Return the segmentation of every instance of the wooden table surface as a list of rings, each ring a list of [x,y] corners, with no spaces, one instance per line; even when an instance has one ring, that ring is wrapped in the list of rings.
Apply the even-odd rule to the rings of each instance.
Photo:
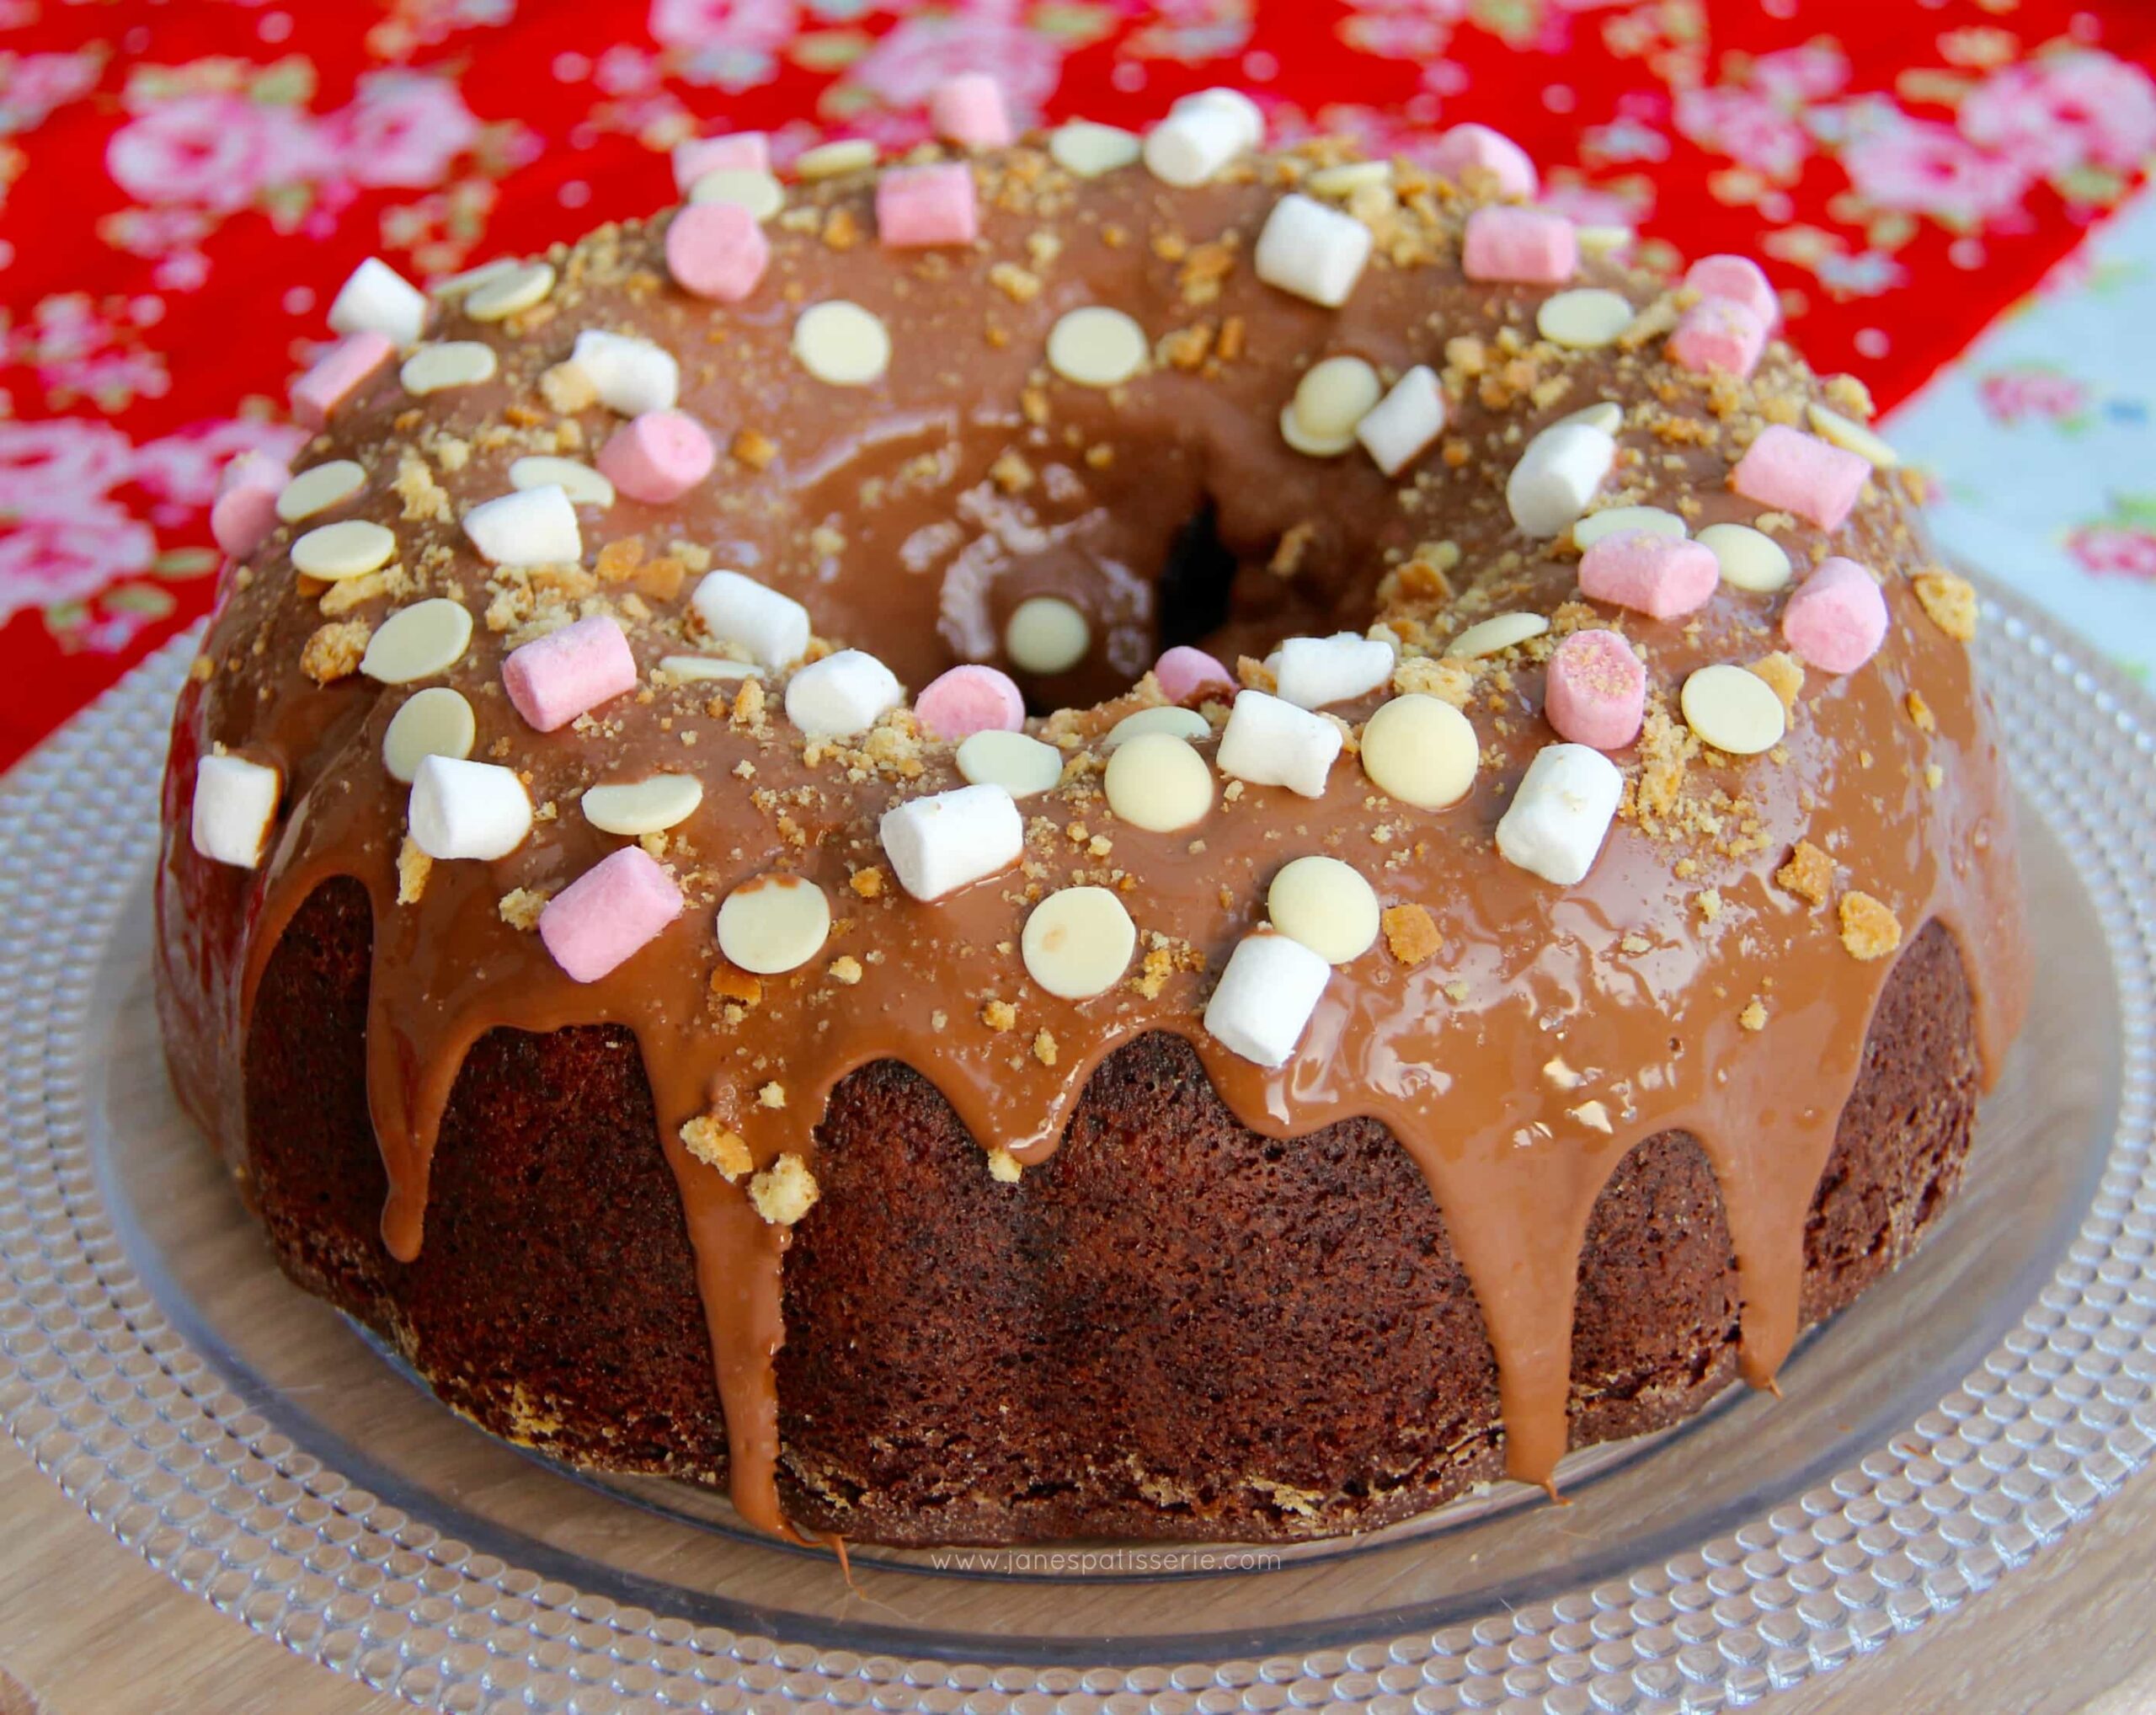
[[[0,1445],[0,1715],[386,1715],[405,1706],[292,1655],[172,1583],[106,1534],[6,1441]],[[2156,1468],[2143,1472],[2064,1539],[1953,1614],[1762,1706],[1769,1715],[2140,1715],[2156,1707]]]

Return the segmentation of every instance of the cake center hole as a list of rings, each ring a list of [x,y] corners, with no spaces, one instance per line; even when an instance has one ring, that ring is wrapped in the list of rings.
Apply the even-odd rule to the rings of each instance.
[[[1216,507],[1209,500],[1176,533],[1155,590],[1159,649],[1198,644],[1220,628],[1230,617],[1231,590],[1238,571],[1236,558],[1219,540]]]

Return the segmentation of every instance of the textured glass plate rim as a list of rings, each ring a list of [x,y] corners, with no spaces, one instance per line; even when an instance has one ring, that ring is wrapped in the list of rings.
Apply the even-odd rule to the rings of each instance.
[[[1125,1706],[1277,1707],[1418,1693],[1417,1707],[1648,1710],[1741,1703],[1840,1664],[1956,1607],[2065,1532],[2156,1452],[2156,1376],[2143,1344],[2156,1313],[2156,707],[2113,668],[2018,600],[1989,591],[1978,652],[2015,774],[2088,890],[2112,959],[2123,1058],[2117,1126],[2081,1230],[2020,1321],[1936,1407],[1795,1501],[1719,1537],[1617,1579],[1441,1630],[1279,1658],[1087,1670],[900,1659],[690,1625],[478,1552],[352,1483],[251,1413],[172,1326],[130,1263],[99,1196],[87,1139],[83,1024],[102,945],[142,884],[170,703],[193,653],[193,635],[179,638],[80,715],[0,785],[0,873],[17,906],[0,930],[0,1047],[7,1077],[0,1174],[0,1420],[39,1467],[152,1566],[295,1652],[423,1706],[646,1708],[825,1702],[890,1707]],[[1609,1643],[1676,1620],[1683,1648],[1636,1666]],[[1983,1489],[1946,1521],[1925,1504],[1926,1494],[1982,1461]],[[52,874],[53,822],[83,831],[96,858]],[[1797,1598],[1785,1575],[1825,1557],[1833,1589]]]

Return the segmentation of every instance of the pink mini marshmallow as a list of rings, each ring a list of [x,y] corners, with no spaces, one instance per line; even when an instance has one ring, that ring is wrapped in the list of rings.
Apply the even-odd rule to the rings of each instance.
[[[972,243],[978,233],[976,191],[971,169],[961,162],[891,169],[883,174],[877,187],[875,207],[879,242],[884,248],[905,248]]]
[[[1505,195],[1532,199],[1539,190],[1539,177],[1533,160],[1516,142],[1488,126],[1467,122],[1450,128],[1441,137],[1429,159],[1433,169],[1449,178],[1459,179],[1468,168],[1478,168],[1492,176]]]
[[[1780,622],[1783,635],[1796,654],[1807,665],[1836,674],[1851,672],[1864,665],[1881,648],[1888,626],[1888,613],[1881,590],[1871,574],[1860,564],[1846,558],[1833,557],[1824,560],[1788,600]]]
[[[1698,372],[1722,371],[1741,377],[1749,377],[1764,352],[1770,329],[1748,306],[1732,298],[1706,298],[1684,313],[1668,341],[1668,354],[1682,366]]]
[[[538,932],[550,954],[573,980],[589,984],[606,976],[652,940],[680,915],[684,903],[680,890],[664,868],[638,846],[628,846],[615,851],[555,895],[540,912]]]
[[[937,136],[972,149],[1004,147],[1014,140],[1015,131],[999,83],[987,73],[972,72],[946,78],[931,89],[928,102],[931,121]]]
[[[1864,457],[1785,425],[1773,425],[1763,430],[1733,470],[1729,481],[1735,492],[1764,506],[1791,512],[1824,529],[1836,529],[1847,519],[1872,467]]]
[[[1544,712],[1551,726],[1564,740],[1604,751],[1619,750],[1634,742],[1642,724],[1646,686],[1646,667],[1621,635],[1608,629],[1587,629],[1571,633],[1560,643],[1548,662]]]
[[[1171,703],[1183,704],[1203,691],[1214,690],[1232,693],[1237,687],[1237,682],[1228,669],[1211,654],[1191,646],[1177,645],[1162,653],[1152,669],[1163,696]]]
[[[1582,555],[1578,574],[1582,592],[1592,599],[1630,608],[1663,621],[1680,617],[1705,606],[1720,582],[1720,564],[1711,549],[1697,542],[1673,538],[1646,530],[1626,530],[1598,539]]]
[[[717,453],[708,433],[692,418],[675,409],[643,412],[614,431],[595,457],[597,468],[625,495],[655,505],[678,500],[711,474]]]
[[[675,147],[671,160],[677,190],[686,197],[700,178],[718,170],[770,171],[770,153],[767,136],[761,132],[745,132],[687,141]]]
[[[1466,225],[1463,259],[1464,272],[1471,280],[1554,285],[1569,281],[1577,271],[1578,256],[1577,234],[1572,223],[1561,214],[1511,206],[1479,207],[1470,216]]]
[[[335,409],[397,353],[394,343],[384,334],[370,329],[345,335],[328,350],[291,388],[291,404],[292,416],[305,427],[321,429]]]
[[[694,296],[721,302],[738,302],[747,297],[760,281],[769,263],[770,244],[751,211],[739,203],[716,201],[686,206],[675,213],[666,231],[664,247],[669,271],[675,283]]]
[[[955,741],[982,730],[1018,731],[1022,726],[1025,713],[1024,698],[1016,682],[1002,671],[986,665],[968,664],[948,670],[926,686],[914,701],[916,721],[934,738]]]
[[[512,650],[502,662],[504,686],[514,707],[532,727],[542,732],[553,731],[606,701],[634,689],[638,681],[635,660],[619,623],[602,613],[584,618]]]
[[[220,472],[216,495],[211,510],[211,533],[221,551],[234,559],[244,558],[261,545],[279,523],[275,506],[278,495],[291,478],[288,467],[264,452],[252,449],[239,453]]]
[[[1701,258],[1687,270],[1683,284],[1705,299],[1736,302],[1751,310],[1771,329],[1780,318],[1780,301],[1772,286],[1758,264],[1744,256],[1724,254]]]
[[[216,496],[211,509],[211,530],[220,550],[237,560],[251,555],[270,535],[279,521],[275,509],[276,490],[253,487],[238,487]]]

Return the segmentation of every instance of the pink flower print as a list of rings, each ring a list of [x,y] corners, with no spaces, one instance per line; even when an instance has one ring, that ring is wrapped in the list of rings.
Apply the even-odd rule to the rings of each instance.
[[[115,505],[100,500],[61,516],[43,515],[23,520],[0,537],[0,625],[20,612],[88,599],[116,581],[147,569],[156,553],[155,537],[148,527]]]
[[[0,136],[36,130],[56,109],[88,93],[99,81],[104,61],[96,51],[86,51],[71,54],[49,53],[27,54],[0,53]]]
[[[2068,553],[2090,574],[2100,576],[2120,576],[2156,582],[2156,529],[2107,523],[2079,526],[2068,532],[2065,544]]]
[[[925,103],[931,89],[946,78],[963,72],[986,72],[997,81],[1017,123],[1022,127],[1034,122],[1060,77],[1062,51],[1050,37],[1006,18],[990,16],[925,15],[905,19],[852,68],[851,78],[890,106],[912,109]]]
[[[308,438],[305,430],[293,425],[243,419],[216,419],[192,425],[175,433],[143,444],[134,450],[133,479],[163,500],[189,507],[205,507],[215,499],[217,478],[225,465],[243,451],[259,450],[280,462],[289,462]]]
[[[1632,195],[1611,189],[1573,183],[1560,183],[1546,185],[1537,206],[1565,216],[1578,227],[1637,227],[1652,213],[1652,193],[1642,186],[1639,195]]]
[[[2084,165],[2128,172],[2139,165],[2156,147],[2156,86],[2144,70],[2097,51],[2052,54],[2003,68],[1989,77],[1966,98],[1960,112],[1959,126],[1967,137],[2020,163],[2032,174],[2054,175]]]
[[[0,516],[15,521],[54,515],[65,516],[102,505],[110,490],[131,478],[136,450],[126,435],[104,423],[84,417],[39,419],[0,419]]]
[[[179,204],[229,213],[247,206],[264,187],[320,177],[328,155],[310,116],[229,94],[214,93],[180,97],[152,105],[114,134],[107,144],[106,167],[115,182],[134,199],[153,205]]]
[[[1825,44],[1811,44],[1762,55],[1751,67],[1750,81],[1753,88],[1785,107],[1794,110],[1831,98],[1846,87],[1849,74],[1849,62],[1839,49]]]
[[[392,71],[371,73],[360,78],[354,100],[328,121],[328,140],[344,174],[358,185],[428,189],[446,179],[453,159],[473,146],[480,126],[453,81],[443,77]]]
[[[1454,28],[1467,13],[1466,0],[1350,0],[1349,14],[1337,27],[1341,39],[1358,51],[1385,58],[1423,60],[1440,56],[1449,43]]]
[[[2029,368],[1998,371],[1983,377],[1978,386],[1979,397],[1988,415],[2001,424],[2011,426],[2030,418],[2059,424],[2082,414],[2089,403],[2085,388],[2073,378],[2047,370]]]
[[[653,0],[648,24],[652,36],[664,46],[693,51],[732,51],[767,56],[788,44],[798,27],[798,8],[794,0]]]
[[[1678,93],[1672,119],[1678,133],[1705,151],[1721,154],[1779,184],[1795,181],[1812,150],[1812,138],[1801,124],[1774,100],[1748,89],[1723,87],[1689,89]]]
[[[1973,227],[1997,222],[2018,211],[2031,177],[2022,165],[1982,151],[1951,127],[1936,122],[1897,118],[1855,135],[1843,150],[1843,163],[1858,194],[1876,207],[1929,216],[1951,225]]]

